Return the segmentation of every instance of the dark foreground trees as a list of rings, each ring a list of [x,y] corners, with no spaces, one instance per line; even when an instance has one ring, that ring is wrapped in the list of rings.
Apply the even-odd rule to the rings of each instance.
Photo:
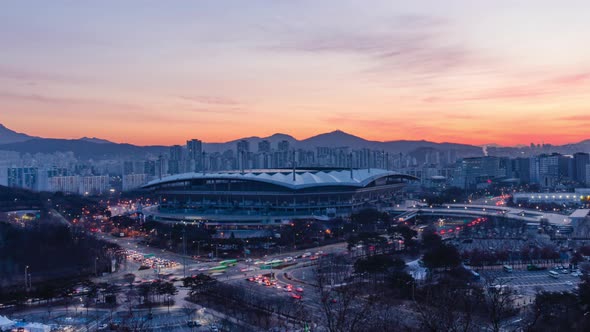
[[[441,244],[430,249],[426,251],[423,257],[423,261],[426,267],[433,269],[443,269],[447,270],[451,268],[457,267],[461,263],[461,259],[460,255],[458,251],[453,245],[441,243]]]
[[[91,235],[77,231],[62,223],[36,222],[26,227],[20,227],[8,223],[0,222],[0,282],[0,286],[15,284],[21,286],[25,269],[31,274],[33,286],[43,280],[78,278],[110,270],[111,258],[115,257],[117,246],[97,239]],[[6,287],[0,287],[0,292],[12,290]]]
[[[321,258],[315,270],[315,281],[319,290],[321,310],[320,322],[329,332],[382,331],[396,330],[403,331],[417,323],[413,314],[407,310],[401,312],[399,301],[410,297],[412,286],[414,280],[410,275],[403,271],[405,264],[401,259],[383,255],[370,256],[357,261],[353,269],[346,268],[352,264],[345,256],[329,255]]]

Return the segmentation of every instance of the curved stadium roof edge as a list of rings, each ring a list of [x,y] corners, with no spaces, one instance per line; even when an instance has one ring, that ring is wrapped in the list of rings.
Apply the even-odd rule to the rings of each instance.
[[[277,185],[292,189],[300,189],[312,187],[327,186],[344,186],[363,187],[375,180],[379,178],[391,176],[413,180],[418,180],[416,177],[392,171],[380,169],[353,169],[351,178],[349,169],[321,170],[295,170],[295,181],[293,181],[293,170],[283,169],[280,170],[250,170],[243,173],[238,171],[217,172],[207,173],[196,172],[179,174],[166,177],[148,182],[142,188],[146,189],[152,187],[162,184],[178,182],[196,179],[226,179],[258,181]]]

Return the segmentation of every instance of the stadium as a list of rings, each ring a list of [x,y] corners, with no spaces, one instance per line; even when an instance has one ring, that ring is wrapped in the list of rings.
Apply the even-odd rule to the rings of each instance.
[[[403,188],[408,181],[417,180],[414,177],[387,170],[377,169],[316,169],[294,170],[283,169],[273,170],[232,171],[212,173],[188,173],[169,176],[149,182],[142,188],[158,197],[160,204],[142,212],[155,220],[165,222],[198,222],[210,225],[257,226],[281,225],[296,219],[326,219],[347,215],[358,209],[371,206],[379,208],[389,206],[399,199]]]

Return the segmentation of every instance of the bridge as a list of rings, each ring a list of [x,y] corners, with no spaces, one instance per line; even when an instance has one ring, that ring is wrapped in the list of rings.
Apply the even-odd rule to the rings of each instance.
[[[418,216],[433,216],[456,217],[500,217],[527,222],[532,222],[539,223],[542,221],[546,221],[550,224],[558,226],[567,226],[571,225],[571,221],[570,217],[565,215],[510,207],[483,205],[461,204],[446,204],[438,206],[414,206],[406,208],[393,208],[388,211],[402,213],[397,217],[399,221],[405,221],[410,220]]]

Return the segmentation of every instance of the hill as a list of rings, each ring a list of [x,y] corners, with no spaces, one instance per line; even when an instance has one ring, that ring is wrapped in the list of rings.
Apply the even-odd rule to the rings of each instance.
[[[84,159],[130,158],[142,158],[148,154],[157,155],[168,152],[168,147],[160,146],[137,146],[129,144],[122,144],[106,142],[94,142],[81,139],[74,140],[58,139],[34,138],[27,141],[0,145],[0,150],[15,151],[23,153],[43,153],[66,152],[71,151],[78,157]]]
[[[23,142],[34,138],[36,138],[23,133],[19,133],[15,131],[9,129],[4,126],[5,125],[0,124],[0,144],[6,144],[10,143]]]

